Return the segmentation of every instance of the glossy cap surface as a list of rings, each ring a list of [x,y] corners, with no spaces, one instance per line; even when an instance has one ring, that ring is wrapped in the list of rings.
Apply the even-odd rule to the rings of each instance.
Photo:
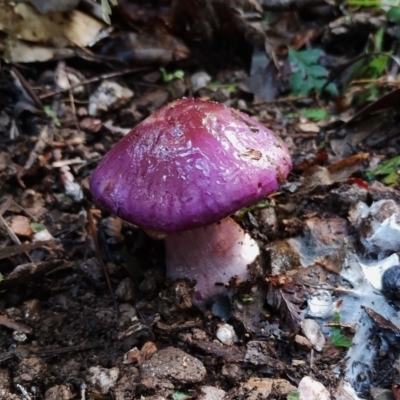
[[[145,229],[167,232],[186,230],[214,223],[243,207],[259,200],[277,189],[286,178],[291,168],[291,159],[285,144],[273,132],[243,113],[220,104],[193,99],[181,99],[164,106],[138,125],[109,151],[92,175],[90,189],[95,199],[103,206],[121,218]]]

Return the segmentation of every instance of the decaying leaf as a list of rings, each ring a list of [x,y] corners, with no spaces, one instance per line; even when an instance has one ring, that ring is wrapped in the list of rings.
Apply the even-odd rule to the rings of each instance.
[[[9,37],[4,42],[4,57],[7,62],[12,63],[20,63],[41,62],[63,59],[73,57],[75,53],[74,49],[64,48],[54,48],[47,46],[31,44]]]
[[[193,341],[191,344],[194,348],[205,353],[206,355],[210,356],[215,357],[222,360],[227,363],[239,363],[244,361],[245,353],[244,349],[235,345],[226,346],[219,342],[214,341],[214,342],[197,341]]]
[[[34,250],[35,249],[43,246],[49,244],[49,242],[37,242],[33,243],[30,243],[17,245],[9,246],[0,249],[0,259],[3,259],[15,256],[15,255]]]
[[[392,322],[384,317],[380,314],[368,307],[364,306],[363,308],[367,314],[375,324],[376,328],[380,330],[383,333],[387,335],[391,335],[393,339],[395,339],[398,344],[400,343],[400,328]]]
[[[28,334],[32,334],[32,328],[24,324],[13,320],[4,315],[0,315],[0,326],[4,326],[11,329]]]
[[[356,172],[360,170],[363,166],[364,161],[369,157],[369,153],[361,153],[356,155],[355,155],[339,161],[327,167],[316,165],[308,169],[305,173],[303,178],[302,189],[309,190],[318,186],[325,186],[334,184],[334,183],[346,181]]]
[[[268,277],[268,286],[267,303],[275,312],[279,313],[282,322],[285,328],[292,332],[294,332],[300,329],[301,318],[300,317],[301,309],[300,307],[304,305],[306,299],[304,291],[302,287],[293,283],[287,276]]]
[[[10,227],[11,229],[16,235],[21,236],[27,237],[31,236],[33,232],[30,225],[30,221],[27,217],[20,215],[16,215],[11,218],[10,223]]]
[[[330,139],[330,145],[335,154],[345,157],[353,153],[357,148],[360,143],[370,141],[369,145],[373,147],[377,144],[390,139],[390,138],[398,136],[398,121],[399,115],[398,110],[398,106],[400,99],[400,89],[397,89],[379,98],[379,99],[365,107],[340,127],[335,136]]]
[[[400,160],[400,156],[396,156],[382,163],[377,167],[373,169],[368,170],[367,173],[368,178],[372,180],[375,179],[381,179],[383,183],[393,186],[397,185],[399,182],[399,174]]]
[[[36,263],[30,263],[22,264],[18,266],[9,274],[8,274],[0,284],[1,288],[6,288],[27,283],[35,277],[36,278],[42,276],[47,273],[55,269],[60,268],[67,268],[71,267],[71,263],[58,259]]]
[[[178,61],[187,58],[190,52],[187,46],[181,41],[173,36],[166,33],[157,33],[151,34],[145,33],[139,34],[130,32],[109,40],[101,49],[101,53],[105,55],[127,63],[144,64],[159,64],[164,65],[174,61]]]
[[[93,43],[98,35],[105,25],[93,18],[77,10],[70,11],[69,13],[53,12],[45,14],[40,14],[34,7],[29,4],[20,3],[15,6],[3,3],[0,15],[0,30],[6,32],[12,37],[35,43],[48,43],[60,48],[68,47],[72,44],[81,47],[86,47]]]

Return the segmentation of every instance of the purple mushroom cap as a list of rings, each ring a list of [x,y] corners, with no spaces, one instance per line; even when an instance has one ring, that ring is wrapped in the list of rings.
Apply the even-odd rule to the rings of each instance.
[[[90,189],[95,199],[104,207],[121,218],[148,230],[167,232],[181,231],[212,224],[231,214],[239,209],[263,198],[278,188],[291,170],[291,159],[287,148],[281,139],[263,125],[243,113],[220,104],[193,99],[181,99],[164,106],[138,125],[109,151],[92,175]]]

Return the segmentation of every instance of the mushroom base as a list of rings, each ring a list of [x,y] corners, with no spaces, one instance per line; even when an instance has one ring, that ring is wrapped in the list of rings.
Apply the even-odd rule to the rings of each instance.
[[[228,217],[217,223],[196,229],[170,234],[165,238],[166,250],[167,277],[174,279],[181,279],[185,278],[197,281],[193,297],[193,303],[200,308],[204,308],[208,300],[224,291],[224,287],[214,285],[218,283],[227,283],[234,275],[244,280],[249,276],[247,266],[254,261],[259,254],[259,248],[257,244],[234,220]]]

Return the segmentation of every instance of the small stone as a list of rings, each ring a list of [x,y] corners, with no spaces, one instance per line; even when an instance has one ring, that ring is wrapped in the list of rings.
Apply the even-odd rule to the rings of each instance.
[[[133,96],[134,94],[130,89],[123,87],[117,83],[112,81],[103,81],[99,86],[95,92],[90,96],[89,101],[89,105],[88,109],[89,115],[93,116],[97,116],[104,112],[116,109],[127,103]]]
[[[125,324],[126,323],[131,322],[137,317],[137,313],[136,310],[131,304],[127,303],[124,303],[119,305],[119,311],[120,315],[119,322],[121,322],[121,326]]]
[[[145,361],[140,367],[141,379],[141,383],[148,387],[163,381],[168,385],[168,381],[174,385],[180,387],[201,382],[205,379],[206,373],[206,369],[201,361],[179,349],[172,347],[167,347],[153,355],[150,360]]]
[[[296,126],[303,132],[318,133],[320,132],[320,127],[316,124],[312,122],[306,122],[304,123],[300,123]]]
[[[268,207],[261,209],[259,212],[259,222],[261,225],[263,232],[267,230],[269,232],[271,232],[271,234],[276,234],[278,227],[278,219],[274,207]]]
[[[43,229],[43,230],[36,232],[33,236],[32,240],[33,242],[42,241],[47,241],[54,240],[54,238],[47,229]]]
[[[374,180],[369,187],[369,191],[368,192],[370,196],[373,201],[377,201],[386,199],[390,199],[400,203],[400,191],[390,187],[383,184],[377,180]]]
[[[10,376],[9,371],[8,371],[4,369],[0,369],[0,399],[11,400],[20,400],[20,397],[16,395],[10,393],[11,385],[11,380]]]
[[[237,107],[241,110],[247,110],[247,105],[245,101],[246,100],[240,99],[239,98],[237,105]]]
[[[32,323],[38,321],[40,317],[41,308],[40,303],[38,299],[32,299],[25,302],[24,303],[24,308],[23,306],[24,314],[24,318],[25,322],[30,323]]]
[[[132,365],[140,364],[142,361],[142,355],[140,350],[136,347],[133,348],[124,354],[123,359],[123,364],[134,364]]]
[[[235,383],[243,379],[245,375],[245,371],[237,365],[233,364],[226,364],[222,367],[221,371],[222,375],[228,380],[232,383]]]
[[[267,365],[272,366],[276,365],[276,359],[274,350],[267,341],[249,341],[247,344],[247,350],[243,361],[250,363],[254,365]]]
[[[192,336],[193,340],[200,341],[205,341],[207,340],[207,336],[206,332],[202,330],[197,328],[193,328],[192,331]]]
[[[241,394],[244,388],[247,392],[246,400],[255,400],[267,398],[273,390],[283,396],[284,396],[297,389],[292,385],[285,379],[278,379],[264,378],[252,377],[239,389]]]
[[[12,335],[14,340],[20,343],[22,343],[26,341],[27,339],[27,335],[25,333],[18,331],[14,331]]]
[[[100,366],[94,366],[89,369],[90,374],[89,379],[92,384],[99,389],[102,394],[107,394],[115,385],[119,377],[119,373],[120,373],[119,369],[115,367],[110,369],[104,368]]]
[[[311,350],[313,346],[312,345],[310,341],[306,338],[305,337],[300,335],[296,335],[295,337],[295,341],[298,345],[306,350]]]
[[[47,368],[45,363],[41,359],[36,357],[27,358],[22,360],[19,364],[17,368],[17,373],[14,379],[15,384],[24,384],[29,383],[29,384],[33,383],[37,380],[41,379],[46,373]]]
[[[235,333],[233,326],[232,326],[228,324],[223,324],[218,327],[216,334],[216,336],[220,342],[226,345],[232,345],[234,341]]]
[[[115,294],[118,299],[124,302],[129,302],[133,300],[135,295],[135,288],[133,283],[131,279],[129,278],[124,278],[119,284],[116,290]]]
[[[322,351],[323,348],[325,344],[325,338],[318,323],[315,320],[311,319],[305,319],[301,321],[301,327],[303,332],[306,337],[317,351]]]
[[[22,318],[22,312],[19,308],[15,307],[10,307],[5,310],[7,316],[11,319],[18,319]]]
[[[330,200],[335,207],[342,206],[344,210],[346,207],[347,211],[350,207],[353,207],[356,203],[363,202],[367,201],[368,190],[356,184],[351,185],[349,184],[341,184],[338,188],[331,190],[331,200]]]
[[[85,262],[79,265],[80,270],[90,279],[95,282],[100,281],[104,275],[100,264],[97,258],[93,257],[92,258],[88,258]]]
[[[128,400],[136,398],[136,391],[137,383],[139,375],[139,371],[135,367],[132,366],[124,368],[124,373],[122,377],[121,376],[113,390],[114,400]]]
[[[148,341],[143,345],[141,349],[142,355],[144,360],[149,360],[157,351],[157,347],[155,343],[151,341]]]
[[[370,391],[370,395],[372,396],[373,400],[394,400],[393,394],[391,390],[387,389],[379,388],[371,388]]]
[[[301,265],[299,253],[295,250],[287,240],[276,240],[268,246],[267,249],[270,261],[270,266],[272,275],[278,275],[284,273],[289,270],[293,268],[294,265]]]
[[[8,371],[5,369],[0,369],[0,395],[1,395],[3,389],[5,391],[9,391],[11,387],[11,381],[9,371]],[[2,397],[0,396],[1,399]]]
[[[211,80],[211,76],[207,74],[207,73],[203,71],[198,71],[200,72],[194,73],[191,77],[191,82],[193,91],[196,92],[201,89],[207,86],[207,85]]]
[[[319,382],[310,377],[306,376],[300,382],[298,387],[299,397],[300,400],[330,400],[331,398],[330,394],[326,388]]]
[[[201,394],[198,398],[198,400],[224,400],[226,395],[226,392],[221,389],[214,387],[208,386],[204,386],[200,388]]]
[[[350,383],[345,381],[341,380],[334,394],[333,393],[333,398],[336,400],[361,400],[358,396],[355,390]],[[379,399],[382,400],[389,400],[387,399]]]
[[[46,391],[45,396],[45,400],[68,400],[72,399],[73,396],[70,390],[67,386],[63,385],[58,385],[52,387]]]

